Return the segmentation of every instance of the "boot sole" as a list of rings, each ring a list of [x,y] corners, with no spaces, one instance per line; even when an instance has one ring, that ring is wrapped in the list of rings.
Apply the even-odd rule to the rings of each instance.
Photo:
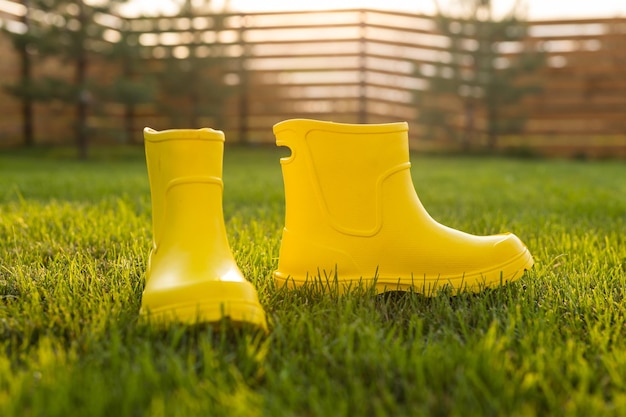
[[[371,278],[360,276],[339,276],[332,270],[329,275],[308,276],[304,278],[295,278],[290,275],[275,271],[273,275],[276,286],[294,289],[309,285],[317,285],[326,290],[332,290],[341,294],[345,293],[354,288],[363,287],[368,288],[373,287],[377,294],[394,291],[409,291],[422,294],[426,296],[434,296],[443,291],[451,290],[455,293],[466,292],[479,292],[487,288],[495,288],[517,280],[523,276],[524,272],[531,269],[534,263],[530,253],[526,248],[522,253],[508,262],[485,271],[473,272],[443,278],[441,276],[417,278],[414,273],[409,277],[389,277],[378,275]]]
[[[209,301],[196,303],[189,303],[170,305],[155,309],[141,308],[140,313],[141,317],[148,320],[152,323],[166,325],[177,323],[191,325],[199,324],[203,323],[218,326],[226,320],[238,327],[249,325],[260,328],[267,333],[268,331],[266,316],[264,310],[260,304],[247,302],[239,300],[233,301],[227,301],[221,300],[218,302],[213,302]]]

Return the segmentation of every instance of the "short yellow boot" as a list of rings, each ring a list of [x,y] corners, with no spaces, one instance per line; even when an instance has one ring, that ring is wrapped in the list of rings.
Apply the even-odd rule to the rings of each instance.
[[[227,317],[236,323],[248,323],[266,329],[266,320],[264,311],[258,300],[256,289],[243,276],[236,264],[227,240],[223,214],[222,199],[223,192],[222,171],[224,140],[223,132],[210,129],[157,131],[146,127],[144,131],[146,158],[150,184],[152,203],[153,248],[150,255],[140,313],[158,321],[192,323],[206,322],[216,323]]]
[[[285,189],[286,215],[277,270],[273,275],[278,285],[301,286],[308,281],[337,280],[340,292],[351,286],[375,283],[376,292],[407,290],[432,295],[446,286],[456,291],[477,291],[517,279],[534,264],[531,255],[522,242],[513,234],[475,236],[438,224],[424,209],[414,189],[410,173],[407,123],[359,125],[296,119],[284,121],[273,126],[278,146],[290,147],[291,155],[281,159]]]

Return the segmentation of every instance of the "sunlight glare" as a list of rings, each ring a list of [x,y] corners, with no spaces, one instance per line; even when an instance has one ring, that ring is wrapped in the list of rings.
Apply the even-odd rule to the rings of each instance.
[[[213,0],[212,5],[216,10],[220,10],[227,5],[230,10],[237,11],[260,12],[267,11],[272,12],[285,11],[322,10],[361,8],[392,10],[424,14],[434,14],[436,11],[435,0],[317,0],[313,2],[295,2],[291,0],[273,0],[269,1],[249,0]],[[595,0],[591,2],[563,2],[539,0],[527,0],[527,17],[532,20],[543,19],[556,19],[610,17],[626,16],[626,0]],[[177,11],[181,1],[171,0],[131,0],[128,4],[122,5],[122,12],[131,15],[143,14],[148,15],[174,15]],[[510,12],[516,0],[492,0],[494,16],[501,16]],[[437,0],[443,9],[447,9],[460,0]]]

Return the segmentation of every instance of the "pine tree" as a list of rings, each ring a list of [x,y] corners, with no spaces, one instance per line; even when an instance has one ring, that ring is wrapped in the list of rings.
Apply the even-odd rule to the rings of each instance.
[[[9,91],[26,102],[57,100],[74,106],[75,114],[75,141],[80,159],[88,156],[89,139],[87,122],[94,91],[93,82],[88,79],[88,70],[94,50],[101,50],[106,42],[103,35],[108,28],[99,22],[100,17],[112,13],[117,5],[127,0],[113,0],[96,3],[88,3],[82,0],[77,1],[65,0],[30,0],[22,2],[27,10],[24,33],[13,33],[14,43],[19,50],[28,55],[29,66],[40,65],[46,60],[53,60],[71,66],[73,74],[69,77],[57,74],[46,74],[35,79],[26,70],[20,83],[9,87]]]
[[[419,113],[419,121],[428,127],[428,136],[445,135],[458,141],[465,151],[475,145],[478,138],[480,115],[484,120],[484,128],[487,148],[492,151],[496,148],[499,135],[520,132],[524,124],[524,115],[510,110],[526,96],[540,91],[540,86],[527,76],[543,65],[543,55],[526,42],[528,38],[527,26],[519,16],[521,2],[517,2],[508,15],[501,19],[493,18],[491,0],[472,0],[459,3],[460,15],[445,14],[440,7],[436,18],[438,31],[449,41],[449,47],[443,55],[447,58],[436,64],[423,64],[418,66],[418,74],[430,81],[426,91],[417,91],[415,95]],[[460,126],[457,121],[459,110],[462,114]]]
[[[199,16],[207,16],[212,23],[209,30],[213,31],[216,41],[212,44],[200,43],[196,37],[186,42],[179,42],[177,48],[185,53],[175,56],[170,56],[163,59],[163,70],[156,75],[166,101],[161,103],[162,110],[171,116],[171,124],[175,126],[187,126],[191,128],[197,128],[208,124],[221,126],[225,99],[234,92],[234,88],[223,83],[223,73],[230,59],[225,51],[227,46],[219,43],[219,34],[225,27],[226,12],[228,5],[227,1],[221,12],[215,11],[211,0],[180,0],[180,9],[176,17],[192,20]]]
[[[23,138],[25,146],[30,147],[34,146],[35,142],[34,133],[34,116],[33,105],[37,95],[32,86],[32,72],[33,63],[32,54],[28,47],[33,41],[35,35],[29,30],[30,26],[30,0],[22,0],[21,3],[25,8],[25,12],[21,20],[21,26],[3,26],[3,32],[11,38],[14,49],[18,52],[20,59],[20,79],[17,84],[9,85],[3,85],[4,89],[11,94],[22,99],[22,116],[23,120],[22,129]]]
[[[105,59],[108,64],[118,68],[119,75],[113,80],[112,85],[100,85],[99,93],[104,103],[115,103],[123,106],[123,142],[132,143],[138,132],[135,125],[136,110],[139,105],[155,102],[157,89],[154,77],[145,68],[142,51],[148,49],[140,44],[139,38],[141,34],[132,30],[132,23],[129,19],[116,18],[116,25],[118,40],[108,45],[107,49],[100,52],[101,56]]]

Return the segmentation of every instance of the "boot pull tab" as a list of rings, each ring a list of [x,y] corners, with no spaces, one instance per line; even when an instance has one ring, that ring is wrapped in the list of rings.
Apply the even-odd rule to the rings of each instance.
[[[286,164],[291,162],[295,159],[296,153],[295,148],[293,144],[289,139],[291,139],[291,137],[296,135],[287,135],[287,137],[282,137],[276,140],[276,146],[282,151],[284,151],[284,155],[280,156],[280,164]]]

